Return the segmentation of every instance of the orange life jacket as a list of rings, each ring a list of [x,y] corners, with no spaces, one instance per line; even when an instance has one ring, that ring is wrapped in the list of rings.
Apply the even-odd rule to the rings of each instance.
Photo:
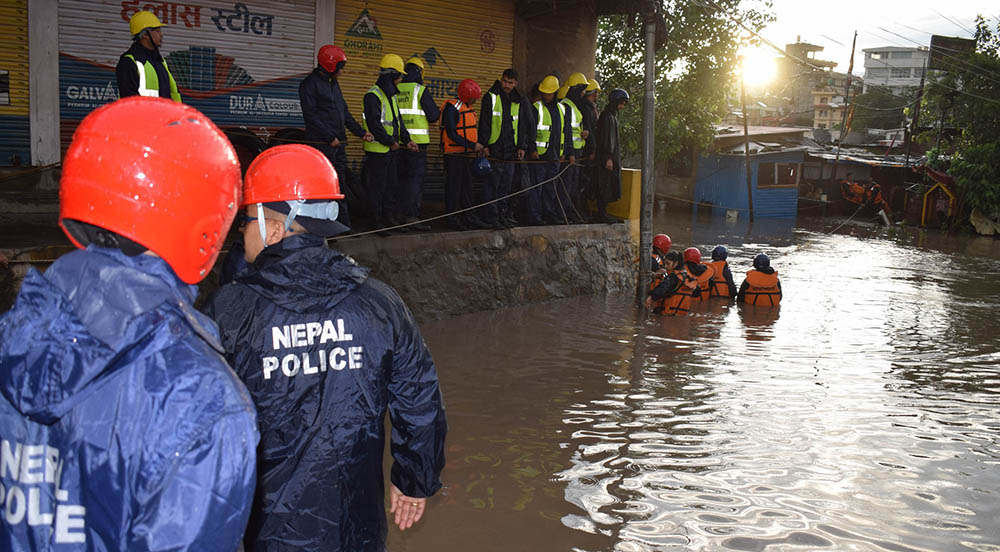
[[[731,297],[732,291],[724,276],[724,270],[727,264],[726,260],[720,260],[707,263],[713,270],[713,276],[710,297],[723,297],[727,298]]]
[[[473,143],[477,143],[478,133],[477,115],[473,108],[457,99],[452,98],[445,101],[441,108],[442,114],[448,103],[458,109],[458,120],[456,126],[456,133],[460,136]],[[441,125],[441,139],[442,149],[444,153],[461,153],[473,151],[459,144],[451,139],[448,135],[443,125]]]
[[[714,271],[712,267],[704,264],[701,265],[706,267],[706,269],[702,274],[697,276],[689,272],[688,271],[685,265],[684,271],[688,276],[689,278],[697,281],[697,289],[693,290],[693,299],[700,300],[706,300],[709,298],[711,290]]]
[[[664,315],[688,314],[692,298],[697,290],[697,281],[689,276],[686,270],[682,269],[678,269],[674,271],[682,283],[673,294],[665,298],[662,304]]]
[[[751,305],[773,306],[779,304],[781,297],[781,293],[778,283],[778,274],[776,270],[771,274],[766,274],[756,270],[749,270],[746,275],[746,283],[749,285],[744,293],[744,302]]]

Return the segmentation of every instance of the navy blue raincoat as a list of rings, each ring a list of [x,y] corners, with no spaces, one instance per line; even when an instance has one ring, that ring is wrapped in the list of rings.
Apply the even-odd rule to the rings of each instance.
[[[33,270],[26,276],[14,308],[0,318],[0,497],[5,515],[0,516],[0,550],[166,550],[235,551],[246,524],[254,488],[255,448],[258,441],[254,410],[245,389],[222,358],[214,324],[191,307],[196,287],[183,284],[162,259],[144,255],[129,257],[115,250],[92,247],[71,253],[56,261],[43,275]]]
[[[391,420],[392,483],[409,497],[428,497],[440,489],[440,473],[444,465],[445,414],[434,365],[412,316],[396,293],[349,258],[325,247],[323,239],[309,234],[292,236],[266,248],[249,268],[217,293],[207,308],[218,323],[229,360],[248,387],[257,407],[261,432],[258,489],[246,539],[247,550],[379,552],[385,549],[386,527],[382,463],[386,412]]]

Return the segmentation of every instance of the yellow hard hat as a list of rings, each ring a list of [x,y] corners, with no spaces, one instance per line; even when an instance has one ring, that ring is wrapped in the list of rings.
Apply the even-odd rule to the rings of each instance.
[[[538,87],[539,91],[546,94],[558,92],[559,88],[559,82],[557,78],[552,75],[548,75],[541,81]]]
[[[557,94],[557,98],[561,100],[566,98],[568,91],[569,87],[568,84],[564,84],[563,86],[559,88]]]
[[[392,69],[400,73],[405,73],[403,61],[401,57],[395,54],[385,54],[381,59],[379,66],[382,69]]]
[[[575,72],[570,75],[566,82],[569,88],[570,87],[576,86],[581,84],[585,85],[588,83],[587,79],[584,74],[579,72]]]
[[[425,68],[423,61],[419,56],[413,56],[406,61],[406,65],[413,64],[419,67],[422,72]]]
[[[587,93],[594,92],[600,92],[601,90],[598,82],[594,79],[590,79],[588,82],[588,85],[585,90]]]
[[[143,10],[136,13],[131,17],[129,22],[130,34],[133,36],[137,35],[146,28],[158,28],[164,26],[164,25],[153,12]]]

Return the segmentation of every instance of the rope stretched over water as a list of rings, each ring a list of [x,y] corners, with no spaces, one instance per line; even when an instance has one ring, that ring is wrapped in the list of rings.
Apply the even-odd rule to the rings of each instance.
[[[390,231],[445,218],[463,213],[513,197],[531,190],[560,178],[562,174],[568,170],[570,166],[579,165],[576,163],[571,164],[567,163],[565,167],[554,177],[498,198],[465,208],[432,217],[394,226],[372,230],[364,232],[327,238],[327,243],[341,239],[358,237],[366,235]],[[563,211],[564,219],[567,223],[565,211]],[[556,195],[558,201],[558,192]]]

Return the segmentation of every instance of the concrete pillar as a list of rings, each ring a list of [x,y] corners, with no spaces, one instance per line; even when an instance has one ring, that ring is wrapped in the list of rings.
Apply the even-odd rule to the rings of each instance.
[[[326,44],[335,44],[335,24],[336,0],[316,0],[315,5],[315,13],[316,17],[314,35],[314,52],[318,52],[319,48]]]
[[[61,157],[60,144],[58,28],[58,3],[50,0],[28,0],[29,82],[31,161],[34,166],[58,163]]]
[[[514,35],[513,66],[519,73],[519,90],[526,96],[530,94],[531,87],[549,74],[556,74],[562,84],[572,72],[581,71],[589,78],[594,77],[597,31],[597,18],[594,0],[570,3],[528,3],[525,9],[516,11]]]

